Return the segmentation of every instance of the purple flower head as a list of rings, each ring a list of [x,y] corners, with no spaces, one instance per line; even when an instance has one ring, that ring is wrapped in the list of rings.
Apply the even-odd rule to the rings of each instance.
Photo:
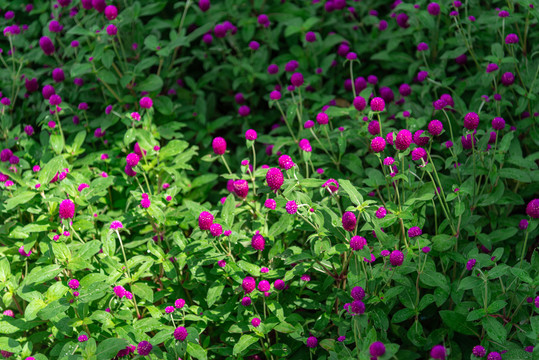
[[[270,26],[270,22],[268,16],[264,14],[262,14],[258,16],[257,21],[259,24],[265,27],[269,27]]]
[[[376,112],[380,112],[384,111],[385,105],[385,100],[380,97],[376,97],[372,99],[370,104],[372,111]]]
[[[360,315],[364,313],[365,311],[365,304],[360,300],[353,300],[348,309],[353,315]]]
[[[391,252],[390,257],[390,263],[394,266],[399,266],[403,264],[404,259],[404,255],[401,251],[397,250],[395,250]]]
[[[285,287],[285,282],[283,280],[279,279],[278,279],[276,280],[275,280],[273,285],[275,290],[283,290]]]
[[[252,237],[251,244],[252,248],[258,251],[263,251],[265,248],[265,239],[262,235],[258,234],[256,234]]]
[[[526,211],[527,215],[535,219],[539,218],[539,199],[537,198],[532,200],[527,204]]]
[[[372,343],[369,348],[369,354],[370,352],[371,356],[376,357],[382,356],[385,354],[386,348],[385,350],[385,345],[381,342],[377,341],[377,342]]]
[[[316,117],[316,120],[319,125],[323,125],[328,124],[329,120],[329,119],[328,115],[322,112],[320,113],[318,113]]]
[[[260,325],[261,321],[261,319],[257,317],[256,317],[251,320],[251,323],[253,327],[258,327]]]
[[[112,5],[107,5],[104,11],[105,15],[106,18],[111,21],[115,19],[117,19],[116,18],[118,14],[118,10],[116,6]]]
[[[76,279],[71,279],[68,283],[69,288],[70,288],[74,290],[78,289],[80,285],[78,280]]]
[[[475,346],[474,347],[472,350],[472,354],[476,357],[478,357],[480,358],[485,356],[486,354],[486,350],[483,346],[479,345]]]
[[[137,353],[141,356],[145,356],[149,355],[153,347],[148,341],[142,341],[138,344],[137,349]]]
[[[465,115],[464,120],[464,127],[469,130],[471,131],[477,129],[477,128],[479,124],[479,116],[474,112],[470,112]]]
[[[246,105],[242,105],[238,110],[238,114],[243,117],[245,117],[249,115],[250,113],[250,108]]]
[[[183,341],[187,338],[188,334],[188,333],[185,327],[181,326],[175,329],[173,335],[175,339],[179,341]]]
[[[241,299],[241,303],[243,306],[247,306],[251,305],[252,301],[250,297],[246,296]]]
[[[80,335],[78,338],[79,343],[80,342],[84,342],[88,340],[88,336],[83,334],[84,335]]]
[[[302,74],[298,72],[295,73],[291,75],[291,82],[295,87],[299,87],[304,84],[304,79]]]
[[[381,206],[382,207],[379,207],[375,213],[375,216],[379,219],[385,218],[385,217],[387,214],[387,209],[386,211],[385,207]]]
[[[397,150],[404,151],[409,147],[412,142],[412,135],[410,131],[406,129],[401,129],[398,133],[395,140],[395,146]]]
[[[216,155],[223,155],[226,151],[226,142],[224,138],[220,137],[217,137],[213,139],[212,144],[213,150]]]
[[[112,221],[111,226],[110,224],[110,229],[117,230],[115,229],[123,228],[123,224],[119,221]]]
[[[278,158],[279,167],[282,168],[284,170],[288,170],[292,168],[295,164],[292,160],[292,158],[288,155],[283,155]]]
[[[344,229],[349,232],[354,231],[355,227],[356,227],[357,221],[355,214],[352,212],[348,211],[343,214],[342,219],[342,224]]]
[[[185,300],[180,298],[180,299],[175,300],[175,305],[174,303],[175,308],[180,309],[182,309],[185,305]]]
[[[114,36],[116,35],[118,30],[115,24],[109,24],[106,29],[107,34],[110,36]]]
[[[201,230],[209,230],[211,226],[213,223],[214,218],[212,214],[206,211],[204,211],[200,213],[198,220],[199,226]]]
[[[500,353],[496,352],[490,352],[487,357],[487,360],[502,360],[502,357]]]
[[[39,43],[40,46],[45,55],[49,56],[53,54],[55,52],[55,48],[54,45],[49,37],[45,36],[44,36],[40,38]]]
[[[215,223],[211,225],[209,230],[212,236],[216,237],[220,236],[223,232],[222,226],[220,224],[216,223]]]
[[[436,345],[431,349],[430,356],[434,359],[441,360],[445,360],[447,355],[445,347],[441,345]]]
[[[358,235],[354,236],[350,239],[350,245],[351,249],[355,251],[362,250],[367,244],[367,242],[365,238],[360,236],[356,236]]]
[[[317,338],[313,336],[309,336],[306,342],[306,346],[310,348],[316,348],[318,344],[318,340]]]
[[[258,285],[258,290],[262,292],[266,292],[269,291],[271,286],[270,285],[269,281],[265,280],[261,280]]]
[[[310,31],[308,32],[307,32],[305,36],[305,40],[312,43],[312,42],[316,41],[316,34],[314,32]]]
[[[249,188],[247,180],[239,179],[241,180],[238,180],[234,181],[234,192],[238,197],[242,198],[246,198],[248,194],[249,190]]]
[[[415,227],[411,227],[408,231],[408,235],[411,239],[412,238],[422,235],[422,231],[420,227],[414,226]]]
[[[431,135],[436,136],[440,134],[443,130],[443,125],[441,121],[437,120],[433,120],[429,122],[428,126],[428,130]]]
[[[375,135],[380,134],[380,124],[378,120],[373,120],[369,122],[367,129],[370,134],[374,136]]]
[[[501,77],[501,81],[504,86],[509,86],[513,84],[515,80],[515,76],[510,72],[505,72]]]
[[[517,44],[519,41],[518,35],[514,34],[515,33],[511,33],[506,36],[505,41],[506,44]]]
[[[75,208],[75,204],[69,199],[65,199],[60,203],[59,208],[59,215],[60,219],[70,219],[74,217]]]
[[[424,130],[417,130],[413,135],[413,141],[416,145],[420,146],[424,146],[427,145],[430,139],[430,138],[425,136],[421,136],[424,132]]]
[[[427,51],[429,48],[428,44],[424,42],[422,42],[417,45],[417,51],[421,52],[423,51]]]
[[[526,230],[528,228],[528,224],[529,224],[527,219],[522,219],[519,223],[519,229],[524,230]]]
[[[25,253],[24,246],[21,246],[18,251],[19,251],[20,255],[25,257],[29,257],[31,255],[32,251],[30,249],[27,253],[26,251]]]
[[[266,176],[266,181],[268,185],[271,189],[275,191],[280,189],[284,181],[284,177],[282,171],[278,168],[270,168],[267,173]]]
[[[351,291],[351,297],[355,300],[362,300],[365,296],[365,292],[363,288],[359,286],[355,286]]]
[[[301,139],[298,144],[299,148],[302,150],[306,152],[312,152],[312,148],[309,140],[307,139]]]
[[[371,149],[376,153],[378,153],[383,152],[386,146],[386,143],[383,137],[378,136],[378,137],[373,138],[371,141]]]
[[[489,73],[493,72],[499,69],[498,65],[494,63],[489,63],[486,68],[486,72]]]
[[[466,264],[466,269],[469,271],[471,271],[475,265],[476,263],[476,259],[469,259],[467,263]]]
[[[264,204],[265,207],[269,209],[274,210],[276,209],[276,201],[273,199],[267,199]]]

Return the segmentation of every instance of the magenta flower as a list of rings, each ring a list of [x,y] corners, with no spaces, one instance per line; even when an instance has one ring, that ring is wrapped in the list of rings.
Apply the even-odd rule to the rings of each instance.
[[[256,287],[256,282],[254,278],[250,276],[244,278],[242,283],[242,287],[246,295],[252,292]]]
[[[204,211],[200,213],[198,220],[199,226],[201,230],[209,230],[211,226],[213,223],[214,218],[212,214],[206,211]]]
[[[74,290],[78,289],[80,285],[78,280],[76,279],[71,279],[68,283],[69,288],[70,288]]]
[[[378,137],[373,138],[371,141],[371,148],[375,153],[379,153],[384,151],[386,144],[386,143],[383,137],[378,136]]]
[[[385,207],[382,206],[378,208],[375,214],[375,216],[379,219],[381,219],[385,217],[387,213],[387,209],[386,211]]]
[[[212,144],[213,150],[216,155],[223,155],[226,151],[226,147],[227,145],[225,139],[221,137],[217,137],[213,139]]]
[[[78,339],[79,342],[86,342],[88,340],[88,336],[83,334],[79,336]]]
[[[246,140],[251,140],[253,141],[257,139],[257,132],[255,131],[256,130],[250,129],[246,131],[245,136]]]
[[[153,104],[153,102],[151,98],[147,97],[144,97],[140,99],[139,103],[141,108],[149,109],[152,108]]]
[[[369,352],[371,355],[372,356],[376,358],[384,355],[386,350],[385,347],[385,345],[381,342],[377,341],[377,342],[372,343],[369,348]]]
[[[152,350],[153,346],[147,341],[142,341],[138,344],[137,349],[138,355],[145,356],[149,355]]]
[[[312,152],[312,148],[309,140],[307,139],[301,139],[298,144],[299,148],[302,150],[306,152]]]
[[[140,160],[139,156],[135,153],[131,153],[127,155],[126,160],[128,166],[133,167],[137,166]]]
[[[469,130],[471,131],[476,130],[479,124],[479,116],[474,112],[470,112],[465,115],[464,120],[464,127]]]
[[[111,21],[115,19],[117,19],[116,18],[118,14],[118,10],[116,6],[112,5],[107,5],[104,11],[105,15],[106,18]]]
[[[188,334],[188,333],[185,327],[181,326],[179,327],[178,327],[174,330],[174,334],[173,335],[175,339],[179,341],[183,341],[187,338]]]
[[[123,228],[123,224],[119,221],[112,221],[111,226],[110,224],[110,229],[115,230],[122,228]]]
[[[222,227],[220,224],[215,223],[211,225],[209,230],[212,236],[216,237],[220,236],[223,232]]]
[[[349,232],[354,231],[355,227],[356,227],[357,221],[355,214],[352,212],[348,211],[343,214],[342,220],[342,224],[344,229]]]
[[[383,98],[379,97],[376,97],[372,99],[370,104],[371,106],[372,111],[376,112],[380,112],[384,111],[385,106],[385,102]]]
[[[273,199],[267,199],[264,204],[265,207],[269,209],[274,210],[276,209],[276,201]]]
[[[395,140],[395,146],[398,150],[405,151],[410,145],[412,141],[412,136],[411,132],[405,129],[401,129],[398,133]]]
[[[168,314],[173,313],[175,309],[174,308],[173,306],[167,306],[165,309],[165,313]]]
[[[50,38],[46,36],[44,36],[40,38],[39,43],[40,46],[45,55],[49,56],[53,54],[55,52],[55,48]]]
[[[309,336],[306,342],[306,346],[310,348],[316,348],[318,344],[318,339],[316,337],[312,336]]]
[[[291,214],[295,214],[297,211],[298,207],[295,201],[291,200],[286,203],[285,208],[287,212],[287,213]]]
[[[527,215],[535,219],[539,218],[539,198],[537,198],[532,200],[527,204],[526,211]]]
[[[32,251],[30,249],[27,254],[24,249],[24,246],[21,246],[18,251],[19,251],[20,255],[25,257],[29,257],[31,255]]]
[[[316,117],[316,120],[319,125],[323,125],[328,124],[329,120],[329,119],[328,115],[322,112],[320,113],[318,113]]]
[[[270,285],[269,281],[265,280],[261,280],[258,285],[258,290],[262,292],[266,292],[270,290]]]
[[[75,204],[69,199],[65,199],[60,203],[59,208],[59,215],[60,219],[70,219],[74,217],[75,208]]]
[[[441,360],[445,360],[447,355],[446,350],[442,345],[436,345],[431,349],[430,356],[434,359]]]
[[[251,320],[251,323],[253,327],[258,327],[260,325],[261,321],[261,319],[257,317],[256,317]]]
[[[395,250],[391,252],[390,257],[390,263],[394,266],[399,266],[403,264],[404,259],[404,255],[401,251],[397,250]]]
[[[184,307],[185,305],[185,300],[183,299],[177,299],[174,304],[175,308],[180,309]]]
[[[472,259],[468,260],[468,261],[466,265],[466,269],[469,271],[471,271],[474,267],[476,263],[476,259]]]
[[[443,124],[438,120],[433,120],[429,122],[428,126],[428,130],[431,135],[436,136],[440,134],[443,130]]]
[[[251,241],[251,245],[255,250],[262,251],[265,249],[265,240],[263,236],[257,233],[253,236]]]
[[[284,177],[282,171],[278,168],[270,168],[267,173],[266,176],[266,180],[268,185],[271,189],[275,191],[280,189],[284,181]]]
[[[351,249],[355,251],[362,250],[367,244],[367,242],[365,238],[360,236],[353,236],[350,240],[350,245]]]

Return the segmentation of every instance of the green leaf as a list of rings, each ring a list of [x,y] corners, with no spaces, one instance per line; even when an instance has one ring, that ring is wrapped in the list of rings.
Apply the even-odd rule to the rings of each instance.
[[[43,267],[38,266],[32,269],[32,270],[25,279],[26,284],[38,283],[42,283],[54,278],[61,272],[63,266],[56,264]]]
[[[86,131],[79,131],[75,137],[72,147],[74,152],[75,152],[79,149],[80,149],[83,144],[86,137]]]
[[[505,329],[502,324],[492,317],[486,317],[482,319],[482,324],[488,335],[491,339],[503,345],[505,341],[507,334]]]
[[[59,314],[65,312],[70,306],[66,298],[62,298],[52,302],[38,312],[37,315],[43,320],[48,320],[53,318]]]
[[[244,334],[234,346],[233,351],[233,355],[236,356],[241,354],[246,350],[253,344],[257,342],[258,338],[254,336],[246,334]]]
[[[160,91],[163,86],[163,80],[158,76],[154,74],[150,74],[137,88],[139,91],[156,92]]]
[[[358,206],[359,205],[363,202],[363,198],[359,192],[357,190],[351,183],[349,180],[342,180],[343,179],[339,180],[339,182],[340,187],[349,195],[350,199],[354,205]]]
[[[433,287],[438,287],[448,292],[450,291],[449,286],[449,285],[446,278],[443,274],[433,271],[426,271],[421,274],[420,279],[423,284]]]
[[[102,360],[109,360],[115,357],[119,351],[127,347],[128,343],[126,340],[117,338],[110,338],[101,342],[98,346],[96,355],[97,359]]]
[[[223,282],[218,280],[219,281],[214,282],[210,288],[209,287],[206,299],[207,302],[209,307],[210,307],[220,298],[225,286]]]
[[[175,140],[177,139],[169,141],[167,145],[160,149],[159,153],[159,157],[160,161],[166,160],[166,159],[174,157],[179,154],[187,148],[189,144],[185,141],[181,140]]]
[[[32,300],[26,307],[24,315],[24,316],[26,320],[32,320],[36,318],[39,311],[47,306],[47,305],[43,300],[39,299]]]
[[[224,221],[229,228],[231,228],[233,224],[234,220],[234,214],[236,206],[236,202],[235,199],[234,194],[230,194],[226,199],[222,210],[221,215]]]
[[[101,247],[101,242],[97,240],[91,240],[93,241],[86,242],[79,250],[77,254],[77,256],[84,260],[88,260],[94,255],[99,252],[99,251]]]
[[[206,360],[207,358],[207,351],[200,346],[199,344],[190,342],[187,345],[187,353],[193,357],[200,360]]]
[[[156,110],[160,113],[164,115],[172,115],[174,108],[174,106],[172,101],[169,97],[165,96],[158,96],[154,101],[154,106]]]
[[[10,276],[11,272],[9,260],[5,257],[3,257],[0,261],[0,284],[4,284],[9,276]]]
[[[0,350],[6,351],[17,354],[21,352],[23,350],[22,349],[19,343],[15,340],[11,338],[5,337],[0,337]]]
[[[467,335],[474,335],[473,327],[472,329],[465,319],[467,318],[463,315],[454,311],[444,310],[439,313],[443,321],[448,327],[457,332]]]
[[[513,267],[512,269],[511,267],[511,273],[517,277],[522,281],[530,284],[534,281],[533,280],[531,277],[525,270]]]
[[[433,237],[432,240],[433,245],[433,249],[440,252],[444,252],[448,250],[454,246],[456,242],[456,238],[453,236],[445,234],[441,234]]]
[[[395,313],[392,318],[391,322],[394,323],[399,323],[406,320],[415,315],[415,310],[408,308],[403,308]]]
[[[60,154],[62,151],[64,147],[65,143],[63,136],[60,134],[52,134],[50,138],[50,142],[53,149],[56,153],[56,154]]]
[[[149,303],[153,303],[154,300],[153,293],[152,289],[147,285],[143,283],[135,283],[137,284],[133,284],[133,291],[135,295],[143,299],[148,301]]]
[[[13,197],[5,201],[5,210],[10,210],[22,204],[29,202],[29,201],[38,193],[34,192],[25,191],[25,192],[20,193]]]
[[[498,171],[498,176],[502,178],[505,178],[517,180],[521,182],[527,183],[531,183],[531,178],[528,171],[526,171],[514,168],[503,168]]]
[[[487,309],[489,314],[491,314],[495,313],[504,308],[507,304],[507,302],[502,300],[497,300],[495,301],[489,305]]]
[[[237,264],[240,268],[248,273],[253,276],[255,276],[255,277],[260,275],[260,267],[257,267],[259,266],[247,262],[243,260],[240,260]]]
[[[481,286],[482,282],[479,278],[471,276],[468,277],[464,278],[460,281],[460,283],[458,289],[458,291],[463,290],[467,290],[475,288],[479,286]]]

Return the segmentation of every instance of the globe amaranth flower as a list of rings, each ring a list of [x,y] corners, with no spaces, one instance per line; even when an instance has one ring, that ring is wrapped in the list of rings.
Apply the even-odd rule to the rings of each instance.
[[[363,288],[359,286],[355,286],[351,291],[351,297],[355,300],[362,300],[365,296],[365,292]]]
[[[327,114],[322,112],[320,113],[318,113],[316,117],[316,120],[319,125],[324,125],[328,124],[329,120],[329,118]]]
[[[153,102],[151,98],[147,97],[142,97],[139,102],[141,108],[149,109],[152,108],[153,104]]]
[[[299,148],[304,151],[307,152],[312,152],[312,147],[309,140],[307,139],[301,139],[298,144]]]
[[[137,349],[137,353],[141,356],[145,356],[149,355],[152,350],[153,346],[147,341],[142,341],[138,344]]]
[[[371,356],[376,357],[382,356],[384,355],[386,351],[385,346],[382,342],[376,341],[371,344],[369,348],[369,352]]]
[[[467,113],[464,117],[464,127],[469,130],[471,131],[477,129],[477,128],[479,124],[479,118],[478,114],[474,112],[469,112],[471,113]]]
[[[250,108],[246,105],[242,105],[238,110],[238,114],[243,117],[245,117],[249,115],[250,113]]]
[[[168,314],[169,314],[173,313],[175,309],[174,308],[173,306],[167,306],[165,309],[165,313]]]
[[[423,51],[427,51],[429,48],[428,44],[424,42],[420,42],[417,46],[417,51],[421,52]]]
[[[506,44],[517,44],[519,41],[518,35],[514,34],[515,33],[511,33],[506,36],[505,41]]]
[[[357,221],[355,214],[352,212],[348,211],[343,214],[342,221],[343,228],[349,232],[354,231],[355,227],[356,227]]]
[[[528,228],[528,224],[529,224],[527,219],[522,219],[519,223],[519,229],[522,230],[526,230]]]
[[[364,313],[365,311],[365,304],[360,300],[353,300],[348,309],[351,314],[352,312],[352,315],[360,315]]]
[[[118,14],[118,10],[116,6],[112,5],[107,5],[104,11],[105,15],[106,18],[111,21],[112,20],[116,19],[116,18]]]
[[[316,337],[312,336],[309,336],[306,342],[306,346],[310,348],[316,348],[318,344],[318,339]]]
[[[201,230],[209,230],[211,226],[213,223],[214,218],[212,214],[206,211],[204,211],[200,213],[198,220],[199,226]]]
[[[499,117],[495,117],[492,121],[492,128],[495,130],[503,130],[505,127],[505,121],[503,118]]]
[[[133,167],[137,166],[140,160],[139,156],[135,153],[131,153],[126,156],[126,162],[128,166]]]
[[[248,182],[244,179],[240,179],[233,182],[234,193],[239,197],[242,198],[246,198],[248,194],[249,190]]]
[[[447,355],[447,353],[445,347],[441,345],[436,345],[431,349],[430,356],[434,359],[441,360],[445,360]]]
[[[363,111],[366,107],[366,99],[361,96],[356,96],[353,101],[353,105],[356,110],[359,111]],[[371,101],[371,105],[372,107],[372,103]],[[357,89],[357,86],[356,87]]]
[[[479,357],[480,358],[485,356],[486,354],[486,350],[483,346],[479,345],[477,345],[472,349],[472,353],[475,357]]]
[[[515,77],[513,73],[509,72],[505,72],[501,77],[501,83],[505,86],[509,86],[513,84],[515,80]]]
[[[382,207],[379,207],[375,213],[375,216],[379,219],[384,219],[387,213],[387,209],[386,211],[385,207],[381,206]]]
[[[372,99],[370,103],[371,109],[374,112],[380,112],[384,111],[385,107],[385,102],[383,98],[379,97],[376,97]]]
[[[404,259],[404,255],[401,251],[397,250],[395,250],[391,252],[390,257],[390,263],[394,266],[399,266],[403,264]]]
[[[44,53],[44,54],[48,56],[52,55],[55,51],[55,49],[54,45],[49,37],[45,36],[42,36],[39,41],[39,45]]]
[[[280,100],[281,98],[281,92],[277,90],[273,90],[270,94],[270,100]]]
[[[117,35],[118,30],[115,24],[109,24],[106,29],[106,31],[109,36],[113,36]]]
[[[212,142],[212,146],[213,150],[216,155],[223,155],[226,151],[226,147],[227,145],[225,139],[221,137],[215,137]]]
[[[71,279],[68,283],[69,288],[70,288],[74,290],[78,289],[80,285],[79,281],[76,279]]]
[[[283,155],[279,157],[278,161],[280,168],[282,168],[284,170],[288,170],[292,168],[295,164],[292,159],[289,155]]]
[[[427,10],[430,15],[435,16],[439,15],[440,13],[440,6],[438,3],[432,2],[427,5]]]
[[[69,199],[65,199],[60,203],[59,208],[59,215],[60,219],[70,219],[74,217],[75,208],[75,204]]]
[[[83,334],[79,336],[78,339],[79,342],[84,342],[88,340],[88,336]]]
[[[115,229],[123,228],[123,224],[119,221],[112,221],[111,226],[110,224],[110,229],[117,230]]]
[[[280,189],[284,181],[284,177],[282,171],[278,168],[270,168],[267,173],[266,176],[266,181],[268,185],[271,189],[275,191]]]
[[[275,290],[283,290],[285,287],[285,282],[283,280],[279,279],[277,279],[276,281],[275,279],[273,286]]]
[[[210,229],[209,229],[212,236],[216,237],[220,236],[223,232],[222,226],[220,224],[214,223],[210,226]]]
[[[412,135],[410,131],[406,129],[401,129],[397,134],[395,141],[395,146],[397,150],[404,151],[409,147],[412,142]]]
[[[180,299],[175,300],[174,306],[178,309],[182,309],[185,305],[185,300],[180,298]]]
[[[257,132],[255,131],[256,130],[250,129],[246,131],[245,136],[246,140],[251,140],[253,141],[257,139]]]
[[[305,36],[305,40],[312,43],[312,42],[316,41],[316,34],[314,32],[310,31],[308,32],[307,32]]]
[[[474,267],[476,263],[476,259],[469,259],[466,264],[466,269],[469,271],[471,271]]]
[[[487,360],[502,360],[502,357],[500,353],[496,352],[490,352],[487,357]]]
[[[322,187],[328,189],[328,191],[332,194],[336,193],[339,189],[339,184],[337,180],[333,179],[328,179],[322,186]]]
[[[292,201],[288,201],[285,206],[285,210],[290,214],[294,214],[297,212],[298,208],[297,204],[295,201],[291,200]]]
[[[83,189],[88,188],[89,188],[89,184],[85,183],[83,183],[79,185],[78,190],[80,193]]]
[[[367,244],[366,238],[359,236],[355,235],[357,236],[353,236],[350,240],[350,245],[351,249],[355,251],[362,250]]]
[[[378,136],[378,137],[373,138],[371,141],[371,148],[375,153],[379,153],[384,151],[386,144],[386,143],[383,137]]]
[[[441,121],[437,120],[433,120],[429,122],[428,126],[428,130],[431,135],[436,136],[440,134],[443,130],[443,125]]]
[[[179,341],[183,341],[187,338],[188,334],[187,330],[185,327],[181,326],[178,326],[174,331],[173,335],[175,339]]]
[[[526,208],[526,212],[528,216],[535,219],[539,218],[539,199],[532,199],[528,204]]]
[[[304,84],[304,79],[302,74],[298,72],[295,73],[291,75],[291,82],[295,87],[299,87]]]
[[[258,327],[260,325],[261,321],[261,319],[257,317],[256,317],[251,320],[251,323],[253,327]]]
[[[250,297],[246,296],[245,296],[241,299],[241,303],[243,306],[247,306],[251,305],[252,301]]]
[[[412,238],[422,235],[422,231],[420,227],[414,226],[415,227],[411,227],[408,231],[408,235],[411,239]]]
[[[274,210],[276,209],[276,201],[273,199],[267,199],[264,204],[265,207],[269,209]]]
[[[268,73],[272,75],[273,75],[278,73],[279,69],[278,65],[274,64],[270,64],[267,69]]]
[[[19,251],[20,255],[25,257],[29,257],[31,255],[32,251],[30,249],[27,253],[26,251],[25,253],[24,246],[21,246],[18,251]]]
[[[498,65],[494,63],[489,63],[486,68],[486,72],[489,73],[493,72],[499,69]]]
[[[270,285],[269,281],[265,280],[261,280],[258,285],[258,290],[262,292],[266,292],[269,291],[271,286]]]

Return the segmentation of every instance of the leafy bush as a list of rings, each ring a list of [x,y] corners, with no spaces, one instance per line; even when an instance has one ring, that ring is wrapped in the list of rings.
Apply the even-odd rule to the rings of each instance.
[[[37,0],[30,4],[1,0],[4,28],[1,77],[1,226],[0,287],[1,291],[0,354],[19,359],[206,358],[435,359],[539,359],[539,266],[538,241],[539,193],[538,11],[530,0],[486,3],[453,1],[443,3],[333,0],[321,1],[173,1]]]

